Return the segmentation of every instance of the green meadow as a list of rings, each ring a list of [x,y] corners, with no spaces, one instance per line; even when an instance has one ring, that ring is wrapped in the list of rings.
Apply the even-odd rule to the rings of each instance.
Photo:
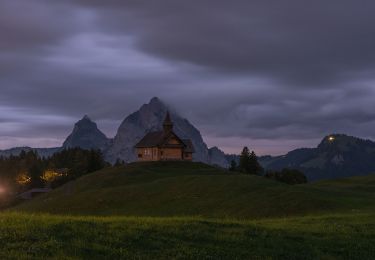
[[[260,177],[229,172],[199,163],[171,163],[137,163],[118,168],[109,168],[80,178],[49,193],[18,205],[0,214],[0,259],[6,259],[142,259],[328,259],[375,259],[375,175],[291,186]]]
[[[331,215],[316,217],[298,217],[274,219],[241,221],[228,219],[222,220],[193,217],[159,218],[151,217],[93,217],[55,216],[35,214],[10,213],[0,215],[0,258],[5,259],[9,258],[20,259],[42,259],[46,258],[65,259],[166,259],[182,258],[187,259],[324,259],[374,259],[375,253],[375,214]]]

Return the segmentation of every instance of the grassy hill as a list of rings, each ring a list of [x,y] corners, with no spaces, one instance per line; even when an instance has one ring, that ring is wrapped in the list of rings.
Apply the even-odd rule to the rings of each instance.
[[[367,259],[375,259],[375,176],[359,177],[294,186],[279,183],[259,177],[232,173],[199,163],[177,163],[151,163],[133,164],[120,168],[111,168],[88,175],[28,202],[19,205],[9,212],[0,213],[0,259],[181,259]]]
[[[171,217],[172,216],[199,216],[217,218],[255,218],[297,216],[304,215],[316,215],[324,213],[371,212],[374,208],[375,194],[369,191],[375,188],[375,176],[371,176],[346,180],[329,181],[311,184],[292,186],[280,183],[260,177],[232,173],[210,166],[198,163],[170,162],[158,163],[136,163],[120,168],[111,168],[88,175],[61,187],[48,194],[17,206],[16,210],[31,212],[41,212],[58,214],[89,215],[111,215]],[[353,184],[349,187],[344,185],[345,181]]]

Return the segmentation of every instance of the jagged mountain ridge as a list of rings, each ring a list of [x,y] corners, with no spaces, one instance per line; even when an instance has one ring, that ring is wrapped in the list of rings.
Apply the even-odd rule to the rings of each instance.
[[[161,130],[163,120],[167,111],[171,112],[175,132],[182,138],[191,139],[195,148],[194,160],[227,168],[231,160],[238,161],[239,155],[226,155],[219,148],[215,147],[208,149],[199,131],[188,120],[183,118],[157,98],[153,98],[148,104],[144,104],[139,110],[126,117],[120,126],[114,139],[107,138],[98,128],[95,122],[86,116],[77,122],[72,132],[65,141],[62,147],[52,148],[39,148],[21,147],[4,150],[0,150],[0,156],[18,155],[23,151],[35,150],[43,157],[47,157],[63,149],[74,147],[80,147],[84,149],[101,149],[107,161],[114,163],[118,158],[127,162],[132,162],[136,160],[134,146],[147,132]],[[283,168],[293,168],[302,170],[310,181],[370,174],[375,172],[375,142],[341,134],[334,134],[325,137],[316,148],[303,148],[294,150],[282,156],[263,156],[258,159],[266,170],[279,170]]]
[[[134,149],[134,145],[144,136],[148,133],[154,131],[161,130],[163,120],[168,110],[170,111],[171,117],[174,124],[174,130],[177,135],[184,139],[191,139],[194,146],[195,152],[193,155],[193,160],[206,163],[210,163],[209,151],[207,146],[204,142],[199,130],[194,127],[188,120],[183,118],[163,103],[160,99],[155,97],[148,104],[144,104],[139,110],[126,117],[120,126],[114,139],[113,140],[113,144],[106,153],[106,159],[112,163],[118,159],[124,160],[126,162],[131,162],[136,160],[136,155]]]
[[[228,165],[224,153],[216,147],[209,149],[205,143],[198,129],[193,126],[187,119],[183,118],[177,113],[166,105],[159,99],[159,98],[153,97],[148,104],[144,104],[139,110],[126,117],[120,126],[114,139],[107,138],[104,133],[99,130],[96,123],[91,120],[87,115],[76,123],[73,130],[64,142],[62,147],[56,148],[37,148],[24,147],[16,148],[0,151],[0,155],[7,156],[20,154],[22,150],[26,151],[35,150],[42,156],[50,156],[54,153],[62,150],[77,147],[84,149],[100,149],[108,162],[113,163],[118,159],[128,162],[136,161],[136,157],[134,145],[149,132],[154,131],[161,130],[163,120],[167,111],[170,111],[172,120],[174,124],[174,130],[182,139],[191,139],[194,146],[195,152],[193,155],[193,160],[215,165],[226,168]]]

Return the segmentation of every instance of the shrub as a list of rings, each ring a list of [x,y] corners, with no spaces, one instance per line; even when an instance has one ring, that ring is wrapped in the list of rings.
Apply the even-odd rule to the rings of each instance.
[[[279,171],[268,171],[265,175],[266,178],[274,179],[274,180],[293,185],[296,184],[300,184],[307,183],[307,179],[303,172],[299,171],[301,170],[284,168],[283,170]]]

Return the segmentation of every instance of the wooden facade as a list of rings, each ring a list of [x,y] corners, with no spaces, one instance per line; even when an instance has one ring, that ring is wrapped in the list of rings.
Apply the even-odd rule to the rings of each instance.
[[[137,155],[138,161],[164,161],[168,160],[181,161],[192,161],[194,149],[191,141],[189,140],[179,138],[173,131],[173,124],[171,120],[168,111],[163,126],[163,131],[153,132],[149,133],[135,146]]]

